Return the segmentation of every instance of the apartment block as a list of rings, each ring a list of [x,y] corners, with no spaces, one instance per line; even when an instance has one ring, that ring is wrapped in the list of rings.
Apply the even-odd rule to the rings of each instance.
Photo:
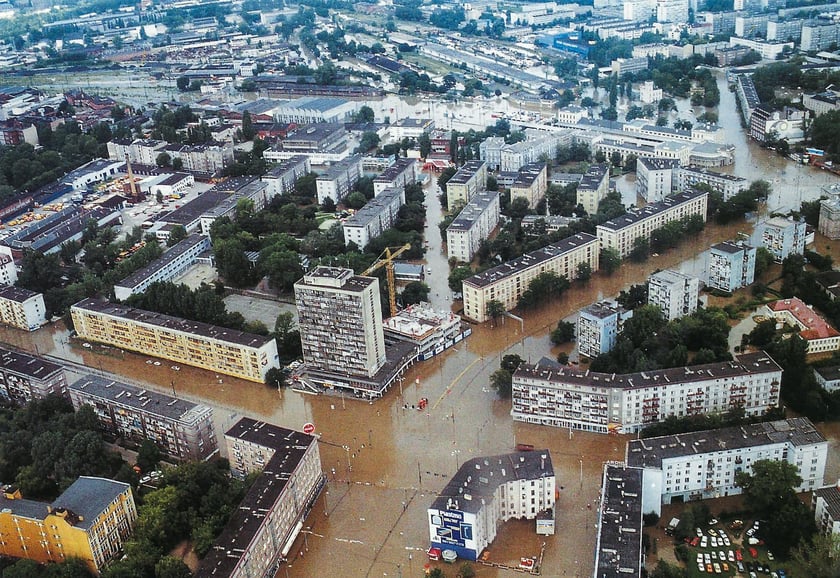
[[[627,441],[626,464],[644,470],[645,491],[660,495],[661,504],[679,503],[741,494],[742,490],[736,483],[736,475],[741,472],[751,474],[755,462],[765,460],[786,462],[796,467],[803,482],[794,489],[798,492],[812,491],[823,485],[829,443],[807,418],[787,419],[705,431],[701,431]]]
[[[806,22],[802,26],[800,44],[800,51],[807,52],[826,50],[840,41],[840,22],[825,20],[814,20]]]
[[[801,37],[804,20],[795,18],[781,18],[777,16],[771,16],[767,23],[767,41],[773,41],[790,42],[799,43]]]
[[[663,270],[650,275],[648,282],[648,304],[657,306],[661,309],[666,320],[671,321],[691,314],[697,310],[699,290],[699,279],[695,277],[670,270]]]
[[[628,374],[601,373],[565,366],[543,357],[536,365],[522,364],[513,375],[511,416],[516,421],[602,433],[635,433],[650,424],[657,423],[672,415],[679,417],[727,412],[736,408],[749,416],[761,415],[768,409],[778,406],[782,369],[769,355],[762,351],[741,355],[732,361]]]
[[[454,550],[459,558],[475,561],[494,540],[502,522],[511,519],[537,519],[542,512],[552,511],[552,521],[555,502],[556,481],[549,450],[537,450],[469,459],[465,461],[427,510],[431,548]]]
[[[501,163],[501,153],[503,148],[507,146],[503,137],[488,137],[479,144],[479,153],[480,159],[486,162],[489,169],[494,170],[499,170]]]
[[[518,198],[523,198],[528,201],[528,204],[531,209],[535,209],[540,201],[544,198],[547,187],[547,167],[546,163],[540,162],[527,164],[520,169],[510,188],[510,197],[512,201]]]
[[[749,180],[732,175],[716,172],[703,168],[691,166],[693,167],[681,167],[675,173],[677,190],[686,190],[701,184],[707,185],[723,194],[724,201],[728,201],[733,196],[749,187]]]
[[[723,291],[730,292],[753,283],[755,275],[756,248],[742,241],[735,242],[731,241],[726,241],[712,246],[710,250],[708,268],[708,286]]]
[[[813,368],[814,376],[818,385],[822,387],[828,392],[832,392],[840,389],[840,365],[830,365],[832,366],[815,367]]]
[[[15,266],[12,250],[10,247],[4,245],[0,245],[0,286],[5,285],[15,285],[18,279],[16,264]]]
[[[391,137],[396,141],[400,141],[404,138],[415,139],[419,138],[425,132],[431,132],[435,127],[435,123],[433,119],[417,118],[404,117],[397,120],[390,125],[389,130]]]
[[[840,239],[840,195],[835,195],[830,198],[822,200],[820,204],[820,211],[818,227],[819,232],[826,237],[833,240]]]
[[[374,239],[393,226],[397,218],[400,209],[405,203],[405,196],[404,187],[394,187],[381,192],[367,203],[353,215],[342,222],[345,244],[355,243],[360,250],[364,249],[372,239]]]
[[[267,194],[270,199],[276,196],[290,193],[294,190],[297,180],[303,176],[307,175],[311,169],[309,158],[304,155],[297,155],[280,161],[277,165],[268,170],[261,178],[267,185]]]
[[[546,157],[550,159],[555,158],[558,147],[571,144],[573,136],[572,130],[564,130],[547,133],[543,131],[529,129],[525,131],[526,140],[502,147],[499,153],[500,164],[499,169],[504,172],[516,172],[526,165],[537,162]]]
[[[814,490],[811,499],[811,507],[814,512],[815,520],[818,529],[822,534],[831,535],[835,535],[840,534],[840,484],[835,484]]]
[[[401,310],[394,316],[388,318],[383,321],[383,328],[386,339],[411,343],[417,348],[419,360],[423,361],[442,353],[447,349],[454,346],[472,333],[472,329],[462,322],[461,318],[450,311],[433,309],[429,303],[421,302],[407,307]]]
[[[675,159],[649,158],[640,158],[637,162],[636,194],[641,197],[647,202],[660,202],[670,195],[676,187],[676,174],[679,170],[679,161]]]
[[[219,450],[212,421],[213,413],[209,406],[195,403],[135,386],[88,374],[68,386],[70,400],[77,411],[84,405],[92,407],[98,419],[100,428],[112,439],[119,438],[138,448],[144,439],[152,441],[167,458],[177,461],[205,460],[216,454]]]
[[[246,578],[272,575],[287,557],[326,481],[323,471],[316,437],[244,417],[226,432],[225,438],[233,475],[243,476],[256,471],[260,472],[207,555],[203,558],[195,575],[199,578]],[[246,454],[254,457],[252,462],[247,461]]]
[[[256,382],[264,382],[268,369],[280,367],[276,343],[273,338],[262,336],[93,299],[85,299],[70,307],[75,329],[79,338],[115,346],[124,349]]]
[[[34,399],[42,399],[50,395],[58,395],[66,398],[67,392],[66,374],[63,367],[38,357],[4,348],[0,348],[0,396],[5,402],[20,406],[25,405]]]
[[[299,323],[304,361],[309,365],[336,373],[372,377],[384,366],[386,359],[378,278],[357,276],[349,269],[319,266],[295,284],[295,302],[298,309]]]
[[[591,164],[578,185],[576,195],[578,205],[582,205],[588,214],[593,215],[597,213],[598,206],[601,200],[605,198],[609,192],[609,183],[610,169],[607,163]]]
[[[20,287],[9,285],[0,287],[0,322],[10,326],[29,331],[37,330],[46,323],[46,309],[43,295]]]
[[[656,88],[653,81],[644,81],[639,88],[639,99],[644,104],[658,104],[663,97],[663,90],[660,88]]]
[[[336,204],[342,202],[351,191],[362,175],[362,155],[353,155],[331,165],[326,171],[316,178],[317,201],[321,206],[329,198]]]
[[[642,576],[644,571],[643,532],[643,514],[651,511],[643,506],[643,495],[645,489],[643,471],[638,468],[631,468],[622,463],[606,462],[604,467],[598,512],[597,533],[595,552],[595,577]]]
[[[374,194],[377,196],[388,189],[394,188],[403,189],[407,185],[417,182],[417,162],[415,159],[403,158],[399,158],[379,175],[373,179]]]
[[[766,37],[767,29],[769,18],[769,14],[757,14],[741,13],[736,15],[735,20],[735,35],[742,38]]]
[[[808,305],[795,296],[791,298],[780,300],[766,304],[762,311],[769,317],[776,320],[777,324],[786,324],[800,329],[799,335],[806,343],[806,353],[810,354],[832,352],[840,349],[840,333]]]
[[[534,278],[540,273],[551,272],[573,281],[577,276],[577,267],[582,263],[588,263],[593,271],[598,270],[599,256],[598,238],[586,233],[579,233],[473,276],[464,281],[462,287],[465,316],[477,322],[487,321],[487,303],[494,300],[502,303],[506,311],[515,308],[519,299]]]
[[[806,225],[805,221],[797,221],[791,218],[774,217],[765,221],[759,225],[757,232],[761,245],[771,253],[777,263],[780,263],[791,254],[803,254],[805,249]]]
[[[479,248],[482,241],[487,239],[498,224],[500,213],[500,194],[495,191],[484,191],[474,195],[464,208],[446,229],[447,257],[466,263],[470,263]]]
[[[92,477],[80,477],[52,503],[42,502],[24,498],[18,488],[4,485],[0,498],[0,533],[5,537],[0,543],[0,555],[29,559],[42,564],[53,562],[58,563],[76,559],[81,560],[91,572],[98,575],[109,562],[123,556],[123,545],[133,531],[137,518],[137,512],[130,484],[112,480]]]
[[[677,221],[685,217],[696,215],[701,216],[705,222],[707,214],[708,193],[704,191],[691,190],[678,193],[659,202],[648,205],[642,209],[630,212],[617,218],[597,226],[597,235],[602,248],[612,248],[617,250],[623,258],[629,255],[633,248],[634,241],[639,238],[648,239],[653,231],[672,221]]]
[[[152,283],[172,280],[190,268],[198,259],[201,254],[212,249],[209,237],[197,234],[192,234],[170,248],[157,259],[145,267],[140,269],[114,286],[114,294],[117,300],[124,301],[134,294],[143,293]]]
[[[662,23],[674,22],[675,23],[684,23],[688,21],[689,13],[689,0],[657,0],[656,6],[657,8],[656,14],[657,22]]]
[[[588,306],[580,310],[576,328],[578,349],[580,355],[593,358],[610,351],[614,345],[618,334],[623,329],[623,325],[626,320],[632,317],[634,311],[625,309],[616,303],[607,301],[603,301]]]
[[[461,167],[450,179],[446,184],[447,202],[447,210],[451,211],[458,205],[466,205],[474,195],[486,189],[487,173],[487,162],[479,160],[472,160],[465,163]]]

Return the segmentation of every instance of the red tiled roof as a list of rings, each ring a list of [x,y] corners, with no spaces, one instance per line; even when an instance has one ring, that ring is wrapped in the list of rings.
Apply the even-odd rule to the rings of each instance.
[[[800,332],[800,336],[806,340],[822,339],[840,336],[840,333],[830,325],[799,298],[793,298],[781,300],[768,304],[768,307],[773,311],[787,311],[797,319],[798,322],[807,327]]]

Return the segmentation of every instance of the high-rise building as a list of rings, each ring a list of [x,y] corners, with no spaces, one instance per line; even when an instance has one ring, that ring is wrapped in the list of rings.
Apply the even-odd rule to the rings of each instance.
[[[30,331],[36,330],[46,323],[46,309],[43,294],[34,292],[17,286],[7,285],[9,286],[0,286],[0,322],[11,326]]]
[[[649,277],[648,304],[656,305],[662,310],[664,318],[669,321],[691,314],[697,310],[699,290],[699,279],[673,270],[664,270],[653,274]]]
[[[16,351],[0,348],[0,397],[5,402],[20,405],[24,405],[34,399],[41,399],[51,394],[67,397],[67,388],[65,372],[63,367],[39,357]]]
[[[594,358],[611,350],[615,343],[616,337],[621,330],[624,322],[632,316],[632,310],[628,311],[615,303],[605,301],[590,305],[580,310],[577,326],[577,342],[580,355]]]
[[[351,269],[319,266],[295,284],[295,299],[298,310],[303,356],[307,365],[334,373],[367,378],[373,377],[385,364],[386,358],[378,278],[356,276]]]
[[[754,281],[755,273],[756,248],[749,245],[742,241],[737,242],[727,241],[715,245],[711,247],[709,258],[709,269],[708,285],[719,290],[730,292],[742,287],[749,285]]]
[[[447,204],[447,209],[451,210],[457,205],[466,205],[474,195],[486,189],[487,171],[487,162],[479,160],[472,160],[465,163],[450,179],[446,184]]]
[[[791,254],[803,254],[805,249],[806,223],[789,218],[774,217],[759,225],[757,232],[761,243],[773,256],[775,261],[780,263]]]
[[[840,239],[840,195],[836,195],[830,198],[822,200],[820,204],[820,211],[818,229],[820,233],[830,239]]]
[[[640,158],[637,162],[636,194],[642,197],[647,202],[660,202],[670,195],[675,187],[676,174],[679,170],[679,161],[675,159],[653,158]]]
[[[609,165],[605,163],[600,163],[591,165],[578,186],[576,194],[576,199],[578,204],[583,206],[588,214],[593,215],[597,212],[598,206],[601,200],[605,198],[609,192]]]

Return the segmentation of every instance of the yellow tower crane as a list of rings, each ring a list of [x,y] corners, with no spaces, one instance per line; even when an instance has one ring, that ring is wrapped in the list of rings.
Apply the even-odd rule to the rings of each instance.
[[[400,247],[387,247],[374,262],[371,266],[361,273],[361,276],[367,276],[383,266],[387,267],[386,268],[389,297],[390,313],[393,318],[397,313],[395,280],[394,267],[394,261],[402,254],[412,248],[409,242],[408,243]]]

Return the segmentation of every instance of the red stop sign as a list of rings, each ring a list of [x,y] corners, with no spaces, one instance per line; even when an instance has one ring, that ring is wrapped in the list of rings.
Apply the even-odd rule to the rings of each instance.
[[[314,433],[315,431],[315,426],[313,423],[309,422],[304,424],[303,429],[302,428],[303,433],[310,435]]]

